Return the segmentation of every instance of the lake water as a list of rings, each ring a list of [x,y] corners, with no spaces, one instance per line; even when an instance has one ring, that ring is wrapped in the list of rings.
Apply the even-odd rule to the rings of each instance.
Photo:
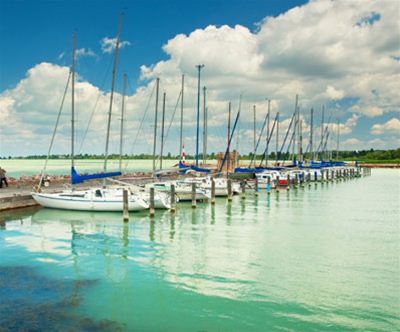
[[[371,176],[335,183],[324,184],[267,195],[264,191],[257,197],[249,191],[245,200],[235,196],[231,204],[220,198],[215,205],[201,204],[194,210],[188,204],[178,204],[176,214],[159,210],[152,221],[145,212],[131,213],[129,223],[123,224],[121,213],[90,213],[61,211],[46,209],[14,212],[10,215],[1,215],[4,221],[0,227],[0,326],[5,330],[142,331],[393,331],[400,329],[400,270],[399,263],[400,241],[400,171],[374,169]]]
[[[0,167],[1,167],[7,170],[7,176],[15,177],[36,175],[41,173],[45,162],[45,160],[30,159],[9,159],[4,160],[0,160]],[[69,175],[70,173],[71,162],[67,159],[57,159],[53,160],[49,160],[46,173],[52,175]],[[152,170],[152,160],[128,160],[130,161],[123,160],[122,165],[124,172],[140,172]],[[98,172],[102,172],[103,170],[104,160],[91,160],[76,160],[76,168],[79,173]],[[108,169],[111,171],[117,171],[119,168],[119,160],[108,160]],[[170,168],[177,164],[178,160],[163,160],[163,168]]]

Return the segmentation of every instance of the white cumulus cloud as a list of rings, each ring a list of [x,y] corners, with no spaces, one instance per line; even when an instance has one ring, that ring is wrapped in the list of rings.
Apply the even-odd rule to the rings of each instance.
[[[383,124],[376,124],[372,126],[371,130],[371,134],[375,135],[379,135],[381,134],[390,132],[395,133],[399,136],[400,136],[400,120],[397,118],[392,118],[385,123]]]
[[[117,41],[117,38],[115,38],[103,37],[100,42],[102,51],[104,53],[110,53],[115,49]],[[120,41],[119,48],[121,49],[127,46],[129,46],[132,44],[128,41]]]

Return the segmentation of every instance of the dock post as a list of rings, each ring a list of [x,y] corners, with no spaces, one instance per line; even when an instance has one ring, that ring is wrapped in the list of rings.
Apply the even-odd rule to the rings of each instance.
[[[191,190],[192,204],[192,208],[196,208],[196,183],[195,184],[193,181]]]
[[[271,186],[271,178],[269,177],[267,177],[267,183],[266,188],[268,196],[270,194]]]
[[[298,173],[295,173],[294,188],[296,188],[298,184],[299,178],[298,177]]]
[[[307,178],[308,186],[311,187],[311,174],[309,171],[307,174]]]
[[[258,196],[259,188],[257,175],[255,178],[255,196]]]
[[[227,180],[228,197],[228,201],[232,201],[232,180],[230,179]]]
[[[246,194],[245,189],[246,191],[246,185],[245,181],[241,181],[240,186],[241,184],[241,198],[244,199],[246,198]]]
[[[317,184],[318,178],[317,171],[314,171],[314,180],[315,184]]]
[[[129,215],[128,198],[128,191],[127,189],[123,189],[123,220],[124,222],[128,222],[129,220]]]
[[[171,208],[170,209],[171,212],[175,212],[176,210],[176,201],[175,188],[175,184],[171,184],[170,201]]]
[[[154,217],[155,211],[155,205],[154,200],[155,194],[155,190],[154,188],[150,188],[150,217]]]
[[[277,193],[279,193],[280,179],[280,178],[278,175],[276,178],[276,187],[275,188]]]
[[[331,180],[333,183],[334,179],[334,170],[331,170]]]
[[[288,172],[287,179],[287,190],[290,190],[290,175]]]
[[[211,180],[211,204],[213,204],[214,206],[215,202],[215,181],[213,177]]]

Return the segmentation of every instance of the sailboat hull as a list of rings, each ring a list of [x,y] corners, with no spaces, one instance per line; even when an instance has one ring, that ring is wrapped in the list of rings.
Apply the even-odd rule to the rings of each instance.
[[[31,193],[36,202],[45,207],[50,208],[69,210],[90,211],[123,211],[123,203],[122,199],[115,198],[103,199],[99,199],[75,196],[67,196],[62,194],[44,193]],[[146,202],[135,197],[128,197],[128,211],[138,211],[147,209],[149,207]]]

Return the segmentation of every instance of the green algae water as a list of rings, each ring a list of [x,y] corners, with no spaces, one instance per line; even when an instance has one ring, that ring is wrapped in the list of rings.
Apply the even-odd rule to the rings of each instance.
[[[11,215],[2,215],[0,230],[0,326],[7,331],[29,330],[118,331],[392,331],[400,330],[400,270],[399,263],[400,241],[400,174],[398,170],[373,170],[371,176],[339,182],[307,186],[303,189],[267,194],[263,192],[257,197],[250,191],[244,200],[236,196],[230,204],[224,199],[217,199],[216,205],[200,204],[193,210],[189,204],[178,204],[176,214],[159,210],[151,221],[146,212],[131,213],[129,223],[123,224],[121,213],[89,213],[44,209],[15,212]]]

